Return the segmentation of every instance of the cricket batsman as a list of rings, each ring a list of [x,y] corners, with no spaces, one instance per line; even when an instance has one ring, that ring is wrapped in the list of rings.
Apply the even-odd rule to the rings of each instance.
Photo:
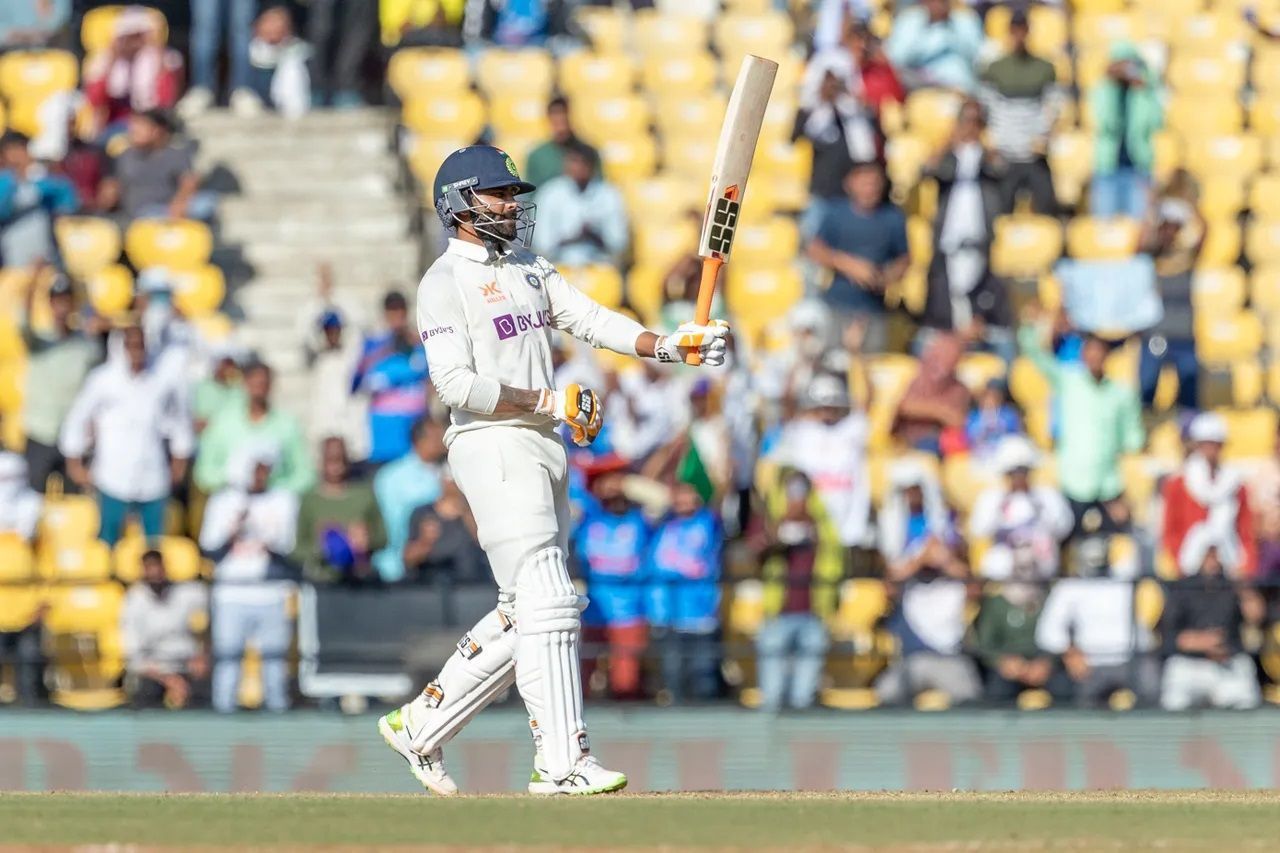
[[[671,336],[661,336],[600,305],[569,284],[548,261],[528,251],[536,205],[516,198],[536,188],[521,180],[512,158],[494,146],[474,145],[455,151],[441,165],[434,183],[434,208],[451,237],[446,250],[422,277],[417,294],[417,318],[432,381],[452,415],[445,439],[451,473],[470,505],[498,587],[497,605],[464,636],[440,673],[414,700],[378,720],[379,731],[426,789],[444,796],[458,792],[444,768],[442,748],[487,704],[515,683],[527,708],[536,749],[529,791],[536,794],[598,794],[622,790],[627,776],[604,767],[590,753],[582,706],[579,652],[580,616],[586,600],[577,595],[566,566],[569,520],[567,454],[555,428],[565,422],[576,445],[588,446],[601,430],[604,413],[596,393],[575,384],[553,387],[552,330],[562,330],[598,348],[677,364],[696,349],[704,366],[723,365],[728,325],[722,321],[682,325]]]

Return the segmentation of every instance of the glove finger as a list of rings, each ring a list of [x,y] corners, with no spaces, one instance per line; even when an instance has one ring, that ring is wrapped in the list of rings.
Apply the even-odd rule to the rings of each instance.
[[[729,323],[723,320],[715,320],[705,327],[706,334],[717,340],[724,339],[731,331]]]

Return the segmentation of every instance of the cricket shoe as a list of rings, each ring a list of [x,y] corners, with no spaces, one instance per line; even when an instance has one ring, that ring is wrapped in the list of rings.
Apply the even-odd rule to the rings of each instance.
[[[378,729],[385,742],[405,760],[416,779],[429,791],[440,796],[452,796],[458,794],[458,787],[445,770],[442,749],[437,748],[427,755],[422,755],[411,748],[411,738],[403,719],[402,709],[395,709],[379,719]]]
[[[529,794],[550,796],[563,794],[580,796],[604,794],[620,791],[626,787],[628,780],[624,773],[605,769],[594,756],[588,754],[580,757],[569,776],[559,782],[553,781],[546,770],[541,754],[535,754],[534,767],[528,787]]]

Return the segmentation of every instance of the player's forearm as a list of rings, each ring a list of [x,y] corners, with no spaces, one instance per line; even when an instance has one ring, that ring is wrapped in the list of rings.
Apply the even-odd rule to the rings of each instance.
[[[649,331],[644,331],[637,338],[635,344],[635,351],[637,356],[644,358],[655,358],[657,345],[661,336]]]
[[[497,403],[493,410],[493,414],[526,414],[538,412],[538,408],[544,392],[540,390],[522,389],[501,385],[499,389]]]

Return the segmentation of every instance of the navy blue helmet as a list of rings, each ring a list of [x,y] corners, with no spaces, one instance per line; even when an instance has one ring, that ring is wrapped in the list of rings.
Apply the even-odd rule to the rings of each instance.
[[[472,227],[483,237],[506,244],[516,239],[527,246],[532,234],[534,205],[522,201],[515,217],[517,231],[510,235],[504,233],[509,227],[495,231],[493,227],[501,223],[482,205],[477,205],[474,198],[476,192],[512,187],[520,194],[533,192],[537,187],[521,179],[515,162],[505,151],[489,145],[473,145],[459,149],[448,156],[439,168],[434,183],[433,196],[436,212],[446,229],[457,230],[459,213],[469,213]]]

